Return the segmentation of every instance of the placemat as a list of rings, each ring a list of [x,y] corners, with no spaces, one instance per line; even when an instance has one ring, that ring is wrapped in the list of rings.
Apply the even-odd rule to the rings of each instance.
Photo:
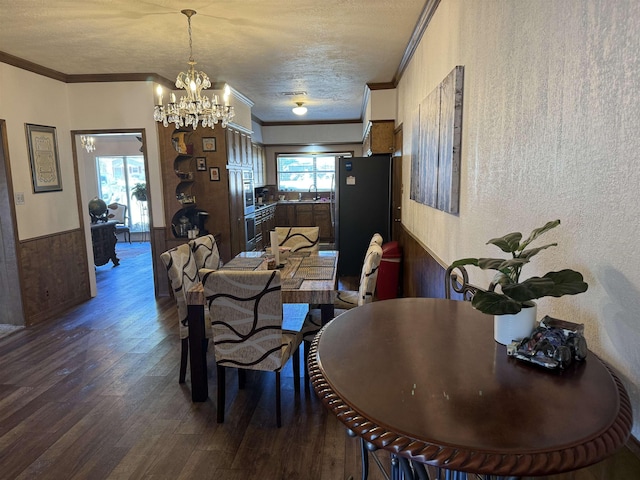
[[[304,278],[286,278],[281,281],[281,286],[283,289],[292,290],[299,289],[304,280]]]
[[[295,252],[293,252],[289,253],[289,256],[294,257],[307,257],[311,255],[311,252],[299,251]]]
[[[254,258],[236,257],[231,260],[222,267],[222,269],[229,269],[250,270],[254,270],[261,265],[264,260],[263,258]]]
[[[333,267],[336,258],[328,257],[320,257],[314,256],[312,257],[304,258],[299,266],[306,267]]]
[[[293,278],[301,278],[309,280],[331,280],[333,277],[333,267],[314,266],[300,266],[297,270]]]

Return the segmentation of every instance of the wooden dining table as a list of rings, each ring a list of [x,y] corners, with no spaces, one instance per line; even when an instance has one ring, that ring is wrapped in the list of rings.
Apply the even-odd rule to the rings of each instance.
[[[321,311],[323,325],[334,317],[334,302],[336,297],[338,252],[333,250],[323,250],[323,251],[292,253],[284,255],[280,258],[282,264],[279,269],[281,273],[281,290],[283,304],[309,304],[318,305]],[[187,292],[189,339],[189,351],[191,375],[192,402],[204,402],[208,397],[205,325],[205,299],[203,286],[200,284]],[[240,253],[221,268],[226,269],[255,270],[269,268],[269,259],[265,252],[253,251]],[[290,325],[284,317],[283,329],[294,330],[302,325]],[[203,268],[199,273],[206,273]]]
[[[493,340],[492,317],[473,309],[469,302],[427,298],[402,298],[375,302],[347,311],[322,328],[312,343],[308,361],[313,388],[326,406],[369,450],[380,449],[389,451],[395,458],[391,465],[402,469],[405,478],[424,478],[425,464],[456,474],[449,478],[467,478],[464,473],[511,478],[550,475],[579,469],[601,461],[623,446],[630,435],[632,416],[630,401],[624,386],[611,369],[593,353],[562,370],[552,371],[518,360],[506,354],[506,347]],[[363,454],[363,473],[367,456]]]

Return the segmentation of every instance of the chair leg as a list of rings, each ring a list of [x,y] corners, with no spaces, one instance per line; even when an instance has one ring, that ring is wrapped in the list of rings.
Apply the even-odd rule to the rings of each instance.
[[[309,375],[308,366],[308,362],[310,347],[310,342],[306,341],[304,341],[304,376],[305,386],[309,386],[310,379]]]
[[[277,371],[275,372],[276,376],[276,418],[277,428],[281,428],[281,393],[280,388],[281,384],[280,373],[281,372]]]
[[[188,338],[181,339],[181,358],[179,378],[179,383],[185,383],[186,373],[188,354]]]
[[[217,423],[224,423],[225,405],[225,367],[218,365],[217,368],[217,380],[218,384],[217,401],[218,402],[217,409]]]
[[[300,389],[300,349],[301,348],[297,347],[292,359],[293,363],[294,388],[295,393],[299,395]]]

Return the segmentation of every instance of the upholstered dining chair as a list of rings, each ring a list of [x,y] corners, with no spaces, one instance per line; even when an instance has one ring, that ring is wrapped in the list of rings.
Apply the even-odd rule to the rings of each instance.
[[[181,341],[181,358],[179,378],[179,383],[184,383],[185,381],[189,347],[188,340],[188,314],[187,293],[190,289],[199,284],[200,280],[198,276],[198,268],[190,247],[187,243],[179,246],[162,253],[160,257],[166,268],[168,276],[177,306],[179,325],[179,333]],[[209,322],[205,322],[205,338],[211,338],[211,327]]]
[[[281,427],[281,407],[280,374],[281,370],[292,356],[296,391],[299,390],[299,347],[301,340],[300,332],[283,331],[283,310],[280,273],[278,270],[260,270],[252,271],[223,269],[204,273],[202,280],[213,331],[213,342],[217,368],[217,422],[223,424],[225,411],[225,373],[227,368],[237,368],[239,375],[239,388],[243,388],[242,370],[247,369],[275,372],[276,389],[276,426]]]
[[[349,309],[372,302],[377,281],[378,271],[382,255],[382,249],[380,245],[372,241],[366,253],[361,274],[358,291],[344,291],[338,290],[336,300],[334,303],[334,315],[337,316]],[[321,317],[321,313],[319,309],[311,308],[303,324],[301,331],[304,343],[305,355],[305,360],[308,356],[311,342],[322,326]],[[308,382],[308,372],[305,367],[305,378]]]
[[[123,233],[125,241],[131,242],[130,228],[127,224],[127,206],[116,202],[108,205],[108,220],[112,220],[116,221],[116,234]]]
[[[192,251],[198,270],[204,268],[214,270],[220,269],[220,253],[214,235],[208,234],[189,241],[189,245]]]
[[[274,227],[277,234],[279,247],[289,247],[291,252],[301,252],[319,251],[319,226],[314,226],[312,227]]]

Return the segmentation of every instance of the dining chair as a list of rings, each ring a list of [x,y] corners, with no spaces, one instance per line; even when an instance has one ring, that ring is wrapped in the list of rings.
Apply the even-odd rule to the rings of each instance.
[[[289,247],[291,252],[310,252],[319,250],[319,226],[315,226],[311,227],[274,227],[277,234],[279,247]]]
[[[189,346],[188,339],[188,315],[187,292],[201,282],[198,276],[198,269],[191,249],[188,244],[182,244],[161,254],[160,257],[166,268],[168,277],[171,284],[172,291],[176,301],[179,324],[179,333],[181,341],[181,358],[179,378],[179,383],[185,382]],[[209,322],[205,322],[205,335],[206,339],[211,338],[211,327]]]
[[[369,303],[373,301],[375,289],[377,281],[378,271],[382,255],[382,249],[380,245],[372,241],[366,253],[361,273],[359,288],[357,291],[350,291],[338,290],[334,306],[334,316],[337,316],[352,308]],[[302,327],[301,332],[304,341],[305,359],[308,357],[310,345],[318,331],[322,328],[321,313],[320,309],[312,308],[309,312]],[[308,371],[305,367],[305,379],[308,383]]]
[[[295,391],[299,390],[299,348],[302,338],[300,332],[283,331],[283,309],[280,272],[276,270],[221,270],[205,272],[202,279],[204,293],[209,310],[213,332],[213,342],[217,368],[217,422],[223,424],[225,411],[225,373],[227,368],[237,368],[239,375],[239,388],[243,388],[242,370],[275,371],[276,391],[276,426],[281,427],[281,384],[280,372],[287,362],[292,356],[295,381]]]
[[[198,271],[203,268],[214,270],[218,270],[221,266],[219,250],[214,235],[208,234],[189,241],[189,245],[192,251]]]
[[[123,233],[124,239],[126,241],[131,242],[130,228],[127,224],[127,205],[122,204],[115,202],[107,205],[108,211],[107,216],[108,220],[116,221],[116,234]]]

